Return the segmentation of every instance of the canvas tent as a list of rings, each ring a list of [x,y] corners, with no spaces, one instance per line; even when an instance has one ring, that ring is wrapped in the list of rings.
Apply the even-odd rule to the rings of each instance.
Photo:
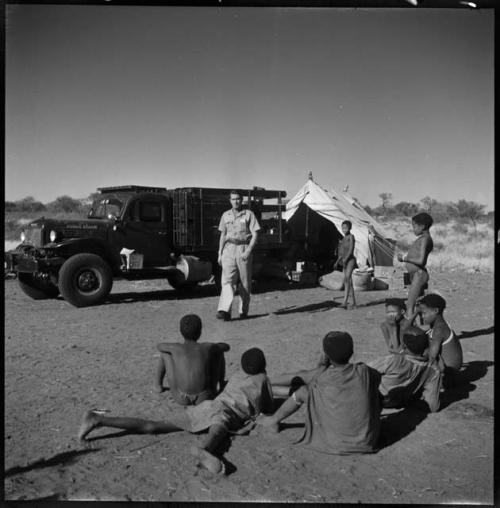
[[[354,254],[360,268],[366,266],[393,266],[394,243],[388,239],[388,235],[382,226],[365,211],[357,201],[345,192],[341,193],[334,190],[327,192],[314,181],[311,174],[308,181],[288,202],[283,216],[292,228],[296,237],[298,229],[303,229],[303,238],[306,243],[314,243],[318,241],[318,224],[325,220],[334,225],[330,237],[330,241],[336,244],[341,236],[341,225],[344,220],[350,220],[352,224],[352,233],[356,240]],[[320,228],[325,231],[324,225]],[[322,219],[314,218],[318,216]]]

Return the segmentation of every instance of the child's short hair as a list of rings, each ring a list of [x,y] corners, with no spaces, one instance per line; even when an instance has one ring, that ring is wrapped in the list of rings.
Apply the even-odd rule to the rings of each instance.
[[[407,309],[406,305],[403,299],[399,298],[387,298],[385,301],[385,306],[394,306],[399,308],[402,310],[406,311]]]
[[[201,335],[202,328],[202,324],[201,319],[198,315],[194,314],[189,314],[182,317],[180,321],[180,332],[186,340],[197,341]]]
[[[243,353],[241,359],[241,366],[243,370],[246,374],[253,375],[265,372],[266,366],[266,360],[264,354],[262,350],[258,348],[251,348]]]
[[[232,189],[231,191],[230,189],[229,196],[234,195],[238,195],[241,199],[242,195],[241,191],[234,189]]]
[[[412,217],[412,221],[416,223],[425,227],[428,229],[432,226],[433,222],[432,218],[429,214],[425,212],[421,212]]]
[[[417,327],[409,327],[403,335],[403,342],[406,347],[410,352],[418,355],[422,355],[429,346],[429,339],[427,334],[421,329]]]
[[[328,332],[323,339],[323,348],[325,353],[333,362],[343,364],[348,362],[353,353],[353,339],[347,332],[337,331]]]
[[[446,302],[444,298],[439,295],[434,293],[430,293],[420,298],[419,302],[430,308],[437,308],[441,314],[446,307]]]
[[[342,225],[347,225],[349,228],[350,230],[352,227],[352,222],[348,220],[344,220],[342,223]]]

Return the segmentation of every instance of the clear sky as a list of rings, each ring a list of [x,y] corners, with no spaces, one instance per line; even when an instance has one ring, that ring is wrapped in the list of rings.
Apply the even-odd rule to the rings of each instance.
[[[86,197],[99,186],[130,184],[164,186],[261,187],[286,190],[291,197],[305,182],[309,170],[322,187],[342,189],[345,185],[363,204],[380,205],[379,192],[391,192],[394,202],[406,200],[416,202],[426,195],[442,201],[473,200],[494,208],[493,10],[252,8],[47,5],[9,5],[6,13],[6,200],[15,200],[31,195],[45,203],[65,194],[77,198]]]

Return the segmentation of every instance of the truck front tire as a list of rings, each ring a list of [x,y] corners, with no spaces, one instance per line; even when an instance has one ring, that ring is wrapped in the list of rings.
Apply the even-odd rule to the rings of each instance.
[[[18,283],[22,291],[28,296],[33,299],[38,300],[56,298],[59,294],[59,288],[50,282],[38,279],[32,273],[18,273]]]
[[[60,291],[64,299],[76,307],[84,307],[98,304],[105,300],[111,290],[113,281],[113,277],[111,269],[107,263],[100,257],[94,254],[81,253],[73,256],[66,260],[59,271],[59,279],[58,283]]]

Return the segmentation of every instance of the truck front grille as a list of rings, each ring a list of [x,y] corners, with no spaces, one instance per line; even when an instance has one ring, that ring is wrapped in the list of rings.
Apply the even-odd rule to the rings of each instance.
[[[42,232],[42,228],[38,227],[27,227],[25,230],[26,237],[25,244],[30,244],[37,247],[41,247],[43,245]]]

